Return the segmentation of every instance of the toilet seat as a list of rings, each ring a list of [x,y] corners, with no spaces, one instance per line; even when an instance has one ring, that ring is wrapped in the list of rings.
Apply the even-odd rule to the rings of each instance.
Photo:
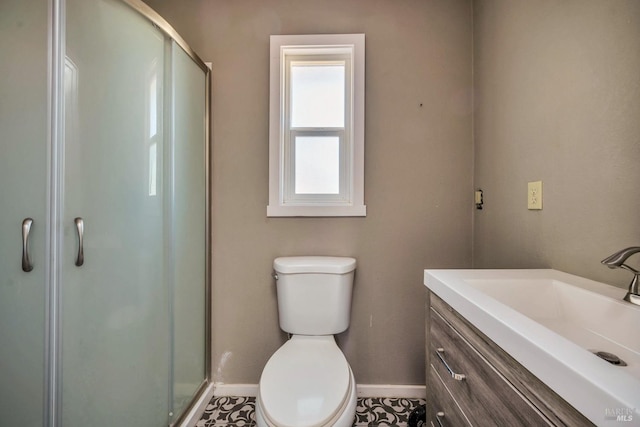
[[[355,397],[353,392],[355,386],[351,370],[345,357],[336,344],[333,336],[307,336],[295,335],[274,353],[265,366],[260,380],[259,391],[259,406],[267,424],[282,427],[316,427],[328,425],[341,416],[345,409]]]

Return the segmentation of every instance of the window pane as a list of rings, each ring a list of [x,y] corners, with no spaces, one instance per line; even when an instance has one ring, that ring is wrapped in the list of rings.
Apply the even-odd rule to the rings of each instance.
[[[295,139],[295,194],[339,194],[340,190],[339,183],[339,174],[340,170],[339,163],[339,137],[335,136],[297,136]]]
[[[290,84],[291,88],[291,127],[344,127],[345,101],[345,65],[296,64],[291,66]]]

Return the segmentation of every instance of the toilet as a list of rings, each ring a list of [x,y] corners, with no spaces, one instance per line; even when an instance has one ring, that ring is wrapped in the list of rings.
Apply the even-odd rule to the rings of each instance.
[[[344,355],[336,343],[334,335],[346,331],[350,322],[351,299],[356,260],[348,257],[333,257],[302,256],[275,258],[273,265],[275,271],[280,329],[292,335],[290,339],[273,354],[266,364],[261,375],[256,403],[256,422],[258,427],[351,427],[354,422],[357,398],[355,380],[351,369]]]

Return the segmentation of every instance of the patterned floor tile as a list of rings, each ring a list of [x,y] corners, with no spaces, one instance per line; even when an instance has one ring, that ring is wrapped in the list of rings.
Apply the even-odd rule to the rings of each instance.
[[[353,427],[406,427],[409,415],[413,409],[426,403],[423,399],[390,398],[359,398],[357,402],[356,415]],[[255,427],[255,397],[224,397],[214,397],[207,406],[200,420],[196,423],[196,427]]]
[[[203,427],[249,427],[255,424],[254,416],[255,412],[255,397],[224,397],[214,397],[206,409],[201,420],[206,421]]]
[[[371,398],[370,412],[371,416],[370,422],[370,426],[380,427],[387,426],[406,426],[409,415],[414,408],[425,402],[419,402],[413,399],[399,398]]]

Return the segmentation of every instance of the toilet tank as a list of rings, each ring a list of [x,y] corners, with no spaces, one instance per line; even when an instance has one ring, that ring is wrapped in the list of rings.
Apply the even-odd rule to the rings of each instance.
[[[280,328],[286,332],[298,335],[331,335],[340,333],[349,328],[353,281],[356,264],[355,258],[341,257],[307,256],[281,257],[274,260],[273,266],[277,276],[276,280],[279,318]]]

